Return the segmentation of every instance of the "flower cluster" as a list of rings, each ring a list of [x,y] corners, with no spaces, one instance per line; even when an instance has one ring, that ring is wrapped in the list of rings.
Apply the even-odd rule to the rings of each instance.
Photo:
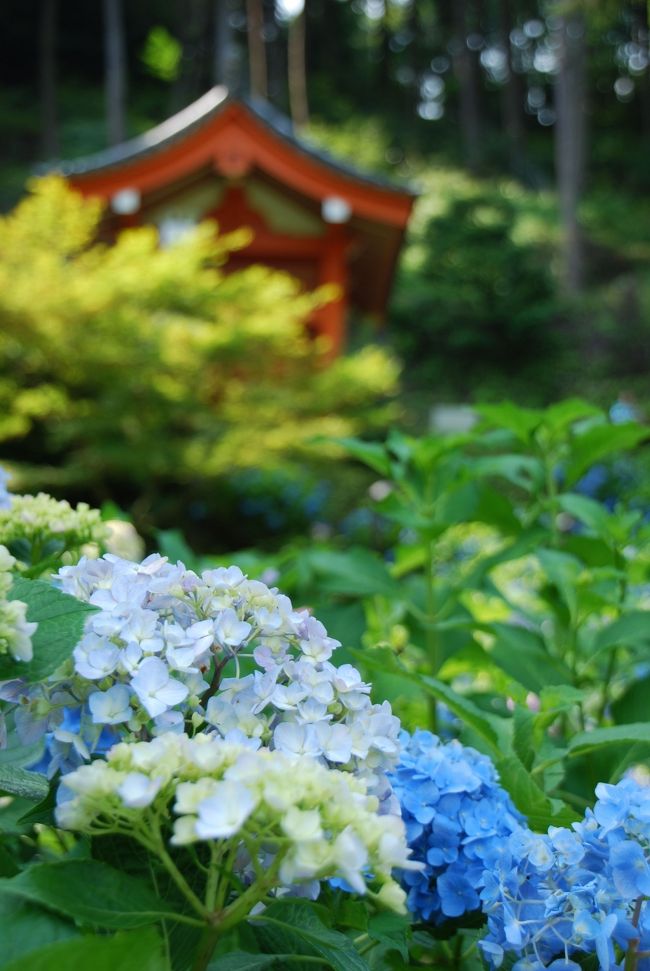
[[[27,546],[32,564],[52,555],[67,551],[79,551],[85,544],[102,542],[106,534],[106,530],[101,520],[101,513],[82,502],[73,508],[66,500],[57,500],[43,492],[36,495],[13,495],[5,492],[0,495],[0,543],[9,546],[18,541]]]
[[[422,919],[436,923],[479,909],[481,903],[478,891],[485,871],[497,864],[502,855],[505,841],[521,829],[523,819],[498,781],[495,769],[489,758],[455,741],[444,744],[428,731],[416,731],[412,737],[402,733],[402,751],[399,765],[391,777],[394,792],[399,800],[413,857],[424,864],[423,870],[403,873],[403,884],[408,890],[408,908]]]
[[[201,733],[191,740],[186,734],[168,733],[149,742],[119,743],[109,751],[105,760],[97,760],[67,775],[59,790],[57,825],[87,833],[120,832],[130,834],[155,853],[161,819],[168,819],[170,804],[175,818],[171,843],[180,846],[203,841],[231,841],[229,849],[245,857],[251,875],[267,872],[273,874],[273,889],[335,877],[342,878],[363,895],[370,885],[382,904],[404,913],[405,894],[391,876],[392,869],[418,866],[409,860],[403,822],[395,815],[378,815],[378,798],[367,794],[364,782],[348,774],[327,768],[308,756],[292,755],[260,748],[254,740],[239,744]]]
[[[9,654],[18,660],[29,661],[32,657],[32,636],[37,628],[37,624],[26,620],[26,604],[17,600],[8,600],[7,596],[14,580],[10,571],[16,562],[4,545],[0,545],[0,656]]]
[[[550,827],[547,835],[536,835],[523,828],[505,841],[503,853],[483,875],[481,901],[488,918],[488,934],[480,945],[491,967],[499,967],[507,952],[517,957],[517,971],[540,971],[547,966],[579,969],[569,957],[595,953],[599,967],[605,971],[616,966],[615,944],[622,952],[636,952],[640,968],[646,967],[650,943],[650,910],[646,899],[650,896],[650,792],[630,777],[614,785],[601,784],[596,788],[597,802],[572,829]]]
[[[4,699],[21,698],[19,728],[25,739],[33,737],[35,720],[41,732],[60,732],[64,711],[80,706],[78,738],[64,729],[70,760],[56,763],[60,770],[74,768],[99,740],[101,728],[109,727],[118,736],[156,735],[169,731],[183,732],[187,722],[229,739],[251,738],[289,755],[307,755],[365,778],[379,796],[389,792],[385,774],[396,763],[399,751],[399,723],[387,703],[373,706],[369,697],[370,688],[351,665],[334,666],[329,659],[339,642],[329,637],[323,625],[306,611],[295,611],[289,599],[260,581],[249,580],[237,567],[210,569],[199,575],[156,554],[137,564],[109,554],[98,560],[83,559],[75,566],[61,568],[56,581],[62,590],[99,608],[87,620],[85,633],[73,652],[73,668],[46,685],[5,687]]]

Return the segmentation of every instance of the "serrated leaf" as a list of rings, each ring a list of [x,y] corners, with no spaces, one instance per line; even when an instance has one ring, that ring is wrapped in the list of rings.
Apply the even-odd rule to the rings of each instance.
[[[309,563],[318,575],[318,589],[350,596],[371,596],[377,594],[392,596],[399,595],[399,586],[390,573],[387,566],[376,554],[361,548],[353,548],[344,553],[328,550],[315,550],[309,554]]]
[[[650,642],[650,611],[632,610],[622,615],[600,630],[595,638],[594,643],[593,654],[615,647],[644,643]]]
[[[0,792],[38,802],[42,801],[48,795],[49,789],[48,781],[44,776],[17,766],[0,764]]]
[[[170,915],[171,909],[140,881],[105,864],[90,860],[69,860],[60,862],[33,865],[14,878],[0,880],[0,895],[22,898],[72,918],[81,923],[111,929],[129,929],[150,924]]]
[[[336,438],[327,440],[342,447],[350,457],[355,458],[387,479],[390,475],[390,462],[383,444],[372,442],[366,442],[352,438]]]
[[[628,423],[619,425],[603,424],[592,427],[582,434],[574,439],[572,446],[572,452],[570,460],[565,470],[566,482],[572,486],[592,465],[609,455],[635,447],[647,437],[647,427],[634,423]]]
[[[593,730],[578,733],[569,741],[568,750],[570,756],[579,756],[589,752],[615,745],[633,745],[639,743],[647,743],[650,747],[650,722],[637,722],[605,728],[598,728]]]
[[[408,960],[408,946],[407,942],[410,934],[410,922],[408,918],[394,913],[386,912],[372,915],[368,921],[367,933],[370,938],[382,945],[385,951],[393,950],[397,951],[404,961]]]
[[[525,815],[531,828],[538,832],[545,832],[550,825],[560,826],[569,825],[577,819],[578,815],[568,806],[561,804],[558,812],[558,802],[551,800],[537,784],[520,760],[514,755],[494,761],[502,784],[508,790],[516,807]]]
[[[79,932],[72,923],[18,898],[0,897],[0,939],[2,943],[2,952],[0,956],[0,969],[4,969],[5,965],[33,951],[58,941],[78,936]]]
[[[493,623],[484,628],[495,636],[495,642],[487,651],[490,658],[511,677],[528,690],[538,693],[549,684],[566,684],[572,680],[571,672],[561,660],[550,655],[540,634],[524,627],[501,623]]]
[[[31,682],[42,680],[57,669],[69,657],[82,635],[86,617],[97,609],[55,589],[45,581],[19,578],[14,581],[8,595],[9,599],[22,601],[27,604],[27,621],[39,623],[32,640],[33,646],[33,659],[29,662],[18,662],[7,657],[0,658],[0,680],[19,678]]]
[[[610,529],[610,514],[602,504],[588,497],[572,493],[566,493],[557,497],[557,504],[562,510],[581,522],[596,533],[598,537],[608,536]]]
[[[535,490],[542,484],[544,473],[542,464],[538,459],[525,455],[500,455],[481,457],[474,459],[471,466],[473,474],[477,476],[496,477],[502,478],[528,492]]]
[[[254,920],[261,923],[260,932],[276,952],[296,953],[301,951],[311,955],[317,955],[335,971],[368,971],[368,964],[354,947],[351,940],[343,934],[329,928],[322,922],[313,906],[306,901],[294,900],[271,905]]]
[[[207,971],[258,971],[258,969],[276,967],[278,971],[288,962],[298,962],[304,959],[305,955],[295,954],[266,954],[238,951],[220,955],[208,965]],[[307,955],[308,960],[312,955]]]
[[[170,971],[169,966],[163,955],[161,938],[153,928],[134,933],[118,934],[112,937],[100,937],[95,935],[78,939],[57,942],[34,951],[2,966],[2,971],[51,971],[56,968],[74,971],[118,971]]]
[[[638,722],[649,715],[650,681],[650,675],[640,680],[633,682],[623,695],[612,704],[612,713],[617,723],[623,723]]]
[[[450,710],[476,732],[497,756],[501,754],[498,735],[487,716],[473,703],[459,694],[442,682],[428,676],[423,675],[418,679],[426,691],[431,694],[438,700],[444,702]]]

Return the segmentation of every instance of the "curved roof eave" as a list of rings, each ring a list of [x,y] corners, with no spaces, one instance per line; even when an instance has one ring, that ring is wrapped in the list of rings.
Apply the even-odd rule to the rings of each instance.
[[[233,98],[224,86],[215,86],[194,102],[154,128],[116,146],[85,156],[70,160],[62,160],[44,167],[40,171],[56,171],[68,177],[91,175],[155,153],[176,142],[192,131],[200,127],[217,114],[229,103],[239,101],[260,121],[299,152],[327,166],[340,174],[375,187],[413,197],[419,194],[413,186],[397,184],[392,180],[360,171],[353,166],[334,158],[328,153],[315,147],[297,136],[289,119],[266,101],[255,98]]]

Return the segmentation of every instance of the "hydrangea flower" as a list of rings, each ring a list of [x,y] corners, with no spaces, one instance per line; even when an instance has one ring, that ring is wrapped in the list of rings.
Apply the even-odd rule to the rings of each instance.
[[[419,868],[419,864],[410,860],[403,821],[395,815],[379,815],[377,797],[368,794],[363,780],[330,768],[309,757],[258,748],[253,741],[227,742],[214,735],[199,734],[193,740],[184,734],[167,733],[151,741],[116,744],[103,759],[87,764],[66,775],[58,791],[57,825],[93,835],[114,831],[129,834],[152,850],[152,834],[159,831],[160,820],[174,816],[171,844],[182,846],[199,842],[230,841],[232,851],[239,847],[246,862],[239,872],[255,874],[271,855],[276,873],[275,888],[338,877],[344,879],[361,895],[369,890],[391,908],[405,913],[405,895],[392,876],[393,869]]]
[[[507,839],[502,856],[483,877],[481,896],[483,908],[488,916],[488,934],[481,946],[489,966],[498,968],[507,952],[519,959],[515,967],[538,969],[574,965],[570,958],[585,954],[595,954],[602,971],[619,966],[617,957],[631,946],[638,952],[650,952],[650,914],[647,901],[650,889],[650,790],[629,777],[614,785],[600,784],[596,790],[597,802],[572,829],[551,827],[545,836],[522,829]],[[647,958],[639,960],[638,969],[647,966]]]
[[[74,650],[71,666],[34,691],[26,686],[20,695],[21,732],[38,735],[29,718],[51,737],[61,721],[61,708],[81,707],[80,723],[100,730],[108,725],[125,737],[151,737],[167,731],[182,732],[185,722],[226,739],[243,736],[289,755],[306,755],[364,778],[389,809],[391,796],[385,773],[398,761],[400,726],[388,703],[371,704],[370,687],[352,665],[335,666],[330,659],[339,642],[328,636],[325,627],[306,610],[296,611],[287,597],[258,580],[249,580],[237,566],[207,570],[200,575],[155,554],[138,563],[109,554],[99,559],[82,558],[77,565],[62,567],[55,581],[62,590],[98,608],[87,618],[84,635]]]
[[[416,731],[411,738],[405,731],[401,737],[402,749],[399,765],[390,777],[395,794],[399,800],[413,857],[424,864],[423,870],[404,872],[403,883],[408,893],[408,908],[421,919],[435,923],[479,909],[481,904],[479,892],[484,871],[496,865],[501,858],[506,838],[522,829],[523,819],[498,781],[497,773],[490,759],[456,741],[443,744],[438,737],[426,731]]]
[[[27,541],[32,551],[32,560],[36,562],[53,547],[58,551],[78,551],[87,543],[101,543],[108,532],[101,520],[101,512],[82,502],[73,508],[66,500],[59,501],[44,493],[37,495],[11,495],[9,501],[0,502],[0,543],[9,546],[17,540]]]
[[[33,652],[32,643],[32,637],[38,627],[36,623],[27,621],[26,617],[27,605],[21,601],[7,599],[13,580],[11,570],[16,561],[4,545],[0,545],[0,655],[9,654],[17,660],[24,661],[31,661]]]

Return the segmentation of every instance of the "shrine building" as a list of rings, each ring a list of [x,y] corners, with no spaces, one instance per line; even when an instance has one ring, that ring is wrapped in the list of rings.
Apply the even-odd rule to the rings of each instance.
[[[385,314],[399,251],[414,200],[413,192],[340,163],[294,136],[290,121],[265,102],[233,99],[223,87],[216,87],[156,128],[119,145],[83,158],[60,163],[58,169],[81,194],[104,199],[107,205],[104,228],[109,239],[124,227],[156,224],[164,246],[203,219],[215,219],[223,233],[247,226],[254,232],[249,246],[230,254],[227,270],[258,263],[288,271],[308,288],[335,283],[341,296],[316,312],[313,329],[329,338],[333,355],[345,346],[347,312],[350,307],[381,322]]]

